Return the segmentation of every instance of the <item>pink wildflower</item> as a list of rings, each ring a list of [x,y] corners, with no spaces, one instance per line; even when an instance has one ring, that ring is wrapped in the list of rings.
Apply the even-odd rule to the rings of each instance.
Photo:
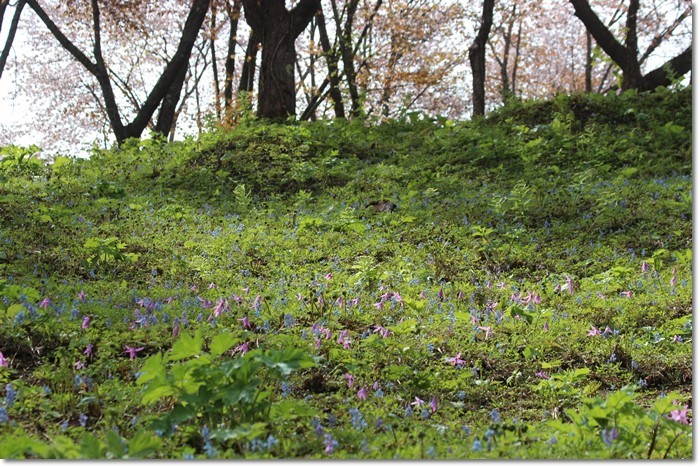
[[[446,360],[454,366],[466,363],[467,362],[462,359],[461,358],[461,352],[457,352],[459,353],[454,357],[451,357]]]
[[[572,278],[567,275],[565,275],[565,277],[567,284],[567,288],[569,292],[569,294],[573,295],[574,294],[575,286]]]
[[[39,307],[45,309],[47,309],[51,303],[51,300],[47,297],[46,297],[39,303]]]
[[[591,336],[602,335],[602,332],[598,329],[594,327],[596,326],[591,325],[591,329],[588,331],[587,336]]]
[[[380,301],[373,304],[374,307],[379,310],[382,310],[384,305],[384,302]]]
[[[670,281],[670,285],[672,288],[676,285],[677,281],[677,273],[676,268],[673,268],[672,273],[672,277]]]
[[[417,406],[417,407],[422,405],[425,404],[425,401],[420,399],[420,398],[416,396],[414,402],[413,402],[409,405],[412,405]]]
[[[78,299],[82,302],[84,302],[86,298],[86,296],[83,290],[81,290],[78,294]]]
[[[354,380],[354,376],[349,373],[345,373],[343,376],[347,381],[348,388],[352,388],[352,387]]]
[[[649,266],[647,262],[645,261],[644,260],[641,266],[641,270],[643,273],[648,271],[649,270]]]
[[[485,337],[485,339],[487,339],[491,336],[493,335],[492,327],[490,326],[480,326],[477,328],[486,332]]]
[[[179,323],[176,323],[173,328],[172,334],[174,338],[178,336],[179,334],[180,326],[179,328]]]
[[[85,367],[84,363],[79,360],[75,363],[74,367],[75,365],[76,370],[80,370],[85,368]]]
[[[249,351],[249,346],[247,342],[244,342],[236,347],[234,350],[235,354],[236,353],[240,352],[242,355],[246,355],[244,354]]]
[[[86,348],[84,352],[83,352],[87,357],[91,357],[93,354],[93,344],[91,343],[89,343]]]
[[[218,317],[221,313],[226,311],[230,309],[229,303],[227,299],[220,298],[215,308],[213,313],[215,317]]]
[[[125,346],[125,353],[129,354],[130,358],[130,360],[132,360],[136,358],[138,352],[142,351],[145,347],[135,348],[129,346]]]
[[[209,291],[210,290],[218,288],[217,287],[215,283],[211,282],[208,286]]]
[[[90,318],[89,316],[85,316],[83,319],[81,326],[81,327],[83,330],[88,328],[90,323]]]
[[[420,298],[422,299],[426,299],[427,296],[425,291],[422,291],[419,295]]]
[[[244,329],[252,329],[252,328],[251,324],[247,316],[244,317],[237,320],[241,322]]]
[[[434,413],[438,410],[438,400],[436,395],[434,395],[431,400],[430,405],[431,412]]]
[[[540,372],[536,372],[535,375],[536,376],[543,379],[549,379],[549,376],[543,371],[538,371]]]
[[[634,293],[630,290],[626,291],[624,291],[619,294],[628,298],[631,298],[633,294]]]
[[[0,352],[0,369],[1,367],[5,367],[9,368],[9,363],[7,359],[4,356],[2,352]]]
[[[332,273],[329,273],[324,276],[324,277],[326,281],[330,281],[332,279],[333,275]]]
[[[543,325],[543,330],[547,331],[549,330],[549,326],[548,322],[545,322],[544,327]]]
[[[682,409],[672,410],[668,416],[668,418],[679,423],[688,425],[690,422],[687,417],[688,406],[684,406]]]
[[[367,398],[367,392],[365,387],[364,387],[360,389],[357,394],[358,399],[362,400],[366,400]]]

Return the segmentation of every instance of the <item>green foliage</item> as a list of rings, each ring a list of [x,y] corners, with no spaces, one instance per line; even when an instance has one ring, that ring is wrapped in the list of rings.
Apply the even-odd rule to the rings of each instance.
[[[358,121],[271,124],[246,118],[237,126],[171,144],[161,137],[129,141],[117,150],[94,149],[89,159],[54,158],[53,164],[34,162],[36,148],[4,148],[0,178],[0,455],[7,458],[442,458],[690,458],[693,410],[689,408],[693,379],[691,113],[690,90],[611,96],[559,96],[548,102],[515,102],[482,120],[455,122],[412,115],[380,124]]]

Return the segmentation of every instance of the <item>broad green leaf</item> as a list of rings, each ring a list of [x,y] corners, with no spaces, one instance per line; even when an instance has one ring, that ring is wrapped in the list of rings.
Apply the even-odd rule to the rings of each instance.
[[[130,458],[140,458],[147,457],[160,449],[162,445],[162,441],[158,436],[151,432],[141,428],[127,444],[128,448],[128,454]]]
[[[8,307],[6,313],[8,318],[13,319],[19,312],[23,310],[23,305],[21,304],[13,304]]]
[[[113,458],[122,458],[125,453],[125,447],[122,443],[122,437],[114,431],[108,430],[105,437],[107,444],[107,450],[111,453]]]
[[[83,434],[80,443],[80,454],[81,458],[88,459],[96,459],[103,458],[104,456],[100,443],[96,436],[89,432]]]
[[[137,384],[142,385],[156,378],[165,379],[165,364],[163,361],[163,353],[158,353],[147,358],[144,363],[139,372],[139,376],[136,381]]]
[[[250,440],[262,437],[267,433],[267,424],[259,422],[260,423],[244,424],[232,429],[221,429],[212,431],[211,436],[212,439],[216,439],[222,442],[233,440]]]
[[[211,354],[218,356],[222,354],[238,343],[236,342],[234,334],[229,332],[225,332],[215,336],[212,340],[209,349]]]
[[[197,330],[194,337],[184,332],[180,334],[178,341],[176,341],[169,356],[169,361],[174,361],[181,360],[193,357],[202,353],[202,344],[203,346],[201,331]]]
[[[295,370],[305,368],[309,368],[315,365],[314,357],[303,351],[298,349],[287,349],[283,350],[273,350],[263,355],[262,360],[266,366],[284,376],[288,375]]]

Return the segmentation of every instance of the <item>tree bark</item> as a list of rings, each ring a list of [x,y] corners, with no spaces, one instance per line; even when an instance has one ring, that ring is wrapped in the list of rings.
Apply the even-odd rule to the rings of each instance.
[[[19,0],[15,8],[15,11],[10,26],[4,47],[0,56],[0,78],[1,78],[14,41],[21,14],[26,2],[25,0]],[[0,9],[0,29],[1,31],[1,26],[4,16],[5,9],[8,3],[10,3],[0,0],[1,4]]]
[[[320,6],[319,0],[302,0],[290,11],[286,9],[284,0],[243,0],[245,17],[250,27],[259,34],[262,51],[258,91],[258,101],[257,116],[273,120],[284,120],[296,114],[296,96],[294,74],[294,65],[296,58],[295,40],[311,21]]]
[[[592,93],[592,70],[593,66],[592,43],[592,37],[590,32],[586,31],[586,50],[585,73],[585,93]]]
[[[623,76],[622,90],[635,89],[642,91],[653,89],[658,86],[671,84],[671,77],[666,70],[671,71],[671,75],[681,76],[692,69],[692,45],[682,53],[662,66],[642,77],[637,40],[637,16],[639,8],[639,0],[631,0],[628,10],[626,25],[627,32],[624,45],[618,42],[610,31],[600,20],[591,8],[587,0],[569,0],[574,7],[576,16],[580,19],[597,43],[614,62],[621,68]]]
[[[472,71],[473,88],[472,93],[473,115],[485,115],[485,80],[486,68],[485,64],[486,46],[493,20],[493,13],[495,0],[484,0],[483,5],[481,24],[476,37],[469,49],[468,56]]]
[[[241,0],[234,0],[233,5],[226,1],[227,14],[229,19],[229,26],[228,49],[225,64],[224,102],[224,117],[227,121],[231,116],[233,109],[233,76],[235,69],[235,50],[237,43],[236,36],[237,38],[238,25],[242,4]]]
[[[646,74],[642,79],[640,89],[642,91],[649,91],[661,86],[667,86],[671,84],[673,79],[684,75],[692,70],[692,46],[689,46],[686,50],[676,57],[668,61],[660,67]]]
[[[334,113],[336,118],[345,118],[345,112],[344,105],[340,88],[340,73],[338,67],[339,58],[336,49],[331,47],[325,23],[325,17],[321,9],[317,14],[317,22],[319,30],[320,41],[324,54],[328,70],[328,78],[330,86],[329,93],[333,102]],[[313,102],[308,105],[311,107]]]

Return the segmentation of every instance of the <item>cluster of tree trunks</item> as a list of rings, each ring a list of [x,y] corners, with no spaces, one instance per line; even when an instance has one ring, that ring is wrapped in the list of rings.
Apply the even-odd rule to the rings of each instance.
[[[295,64],[297,59],[295,44],[297,37],[314,21],[327,66],[327,75],[300,118],[310,118],[326,95],[331,97],[335,118],[357,117],[362,113],[356,78],[362,63],[358,67],[356,61],[358,49],[382,3],[377,0],[370,20],[357,37],[353,38],[353,25],[360,0],[346,0],[342,15],[335,0],[331,0],[335,30],[335,42],[331,44],[320,0],[299,0],[291,10],[286,9],[285,0],[229,0],[224,3],[229,21],[228,49],[224,67],[223,94],[220,90],[218,70],[214,65],[216,113],[219,120],[230,121],[237,106],[250,106],[249,102],[234,102],[234,75],[236,38],[241,11],[251,29],[238,86],[238,98],[246,98],[254,90],[257,53],[261,50],[257,92],[257,115],[262,118],[280,121],[296,116]],[[213,8],[210,29],[215,30],[217,2],[210,0],[193,0],[175,52],[169,60],[157,81],[131,121],[124,122],[115,95],[111,78],[102,53],[100,9],[98,0],[91,0],[93,46],[91,52],[82,50],[65,35],[36,0],[17,0],[4,47],[0,53],[0,78],[5,67],[23,9],[26,5],[35,13],[55,38],[98,82],[103,106],[113,132],[119,145],[128,138],[139,137],[150,124],[155,132],[169,134],[175,124],[189,60],[208,11]],[[634,89],[645,91],[669,84],[692,69],[692,45],[661,66],[645,74],[641,70],[644,61],[662,41],[662,34],[654,38],[641,56],[638,49],[638,24],[639,0],[630,0],[627,9],[624,41],[620,42],[596,14],[587,0],[569,0],[587,32],[586,90],[591,91],[591,61],[593,39],[622,71],[621,90]],[[484,0],[479,29],[468,51],[468,57],[472,72],[472,106],[474,115],[483,115],[485,111],[486,53],[493,22],[495,0]],[[516,7],[513,3],[510,23],[497,29],[505,40],[502,58],[495,54],[501,71],[501,94],[505,102],[515,88],[517,62],[510,77],[508,59],[511,46],[520,48],[520,31],[515,44],[511,44]],[[350,111],[346,110],[340,84],[346,84],[350,99]],[[0,0],[0,29],[9,4],[8,0]],[[689,9],[668,28],[670,32],[690,13]],[[211,37],[210,48],[212,63],[216,63],[216,52]]]

